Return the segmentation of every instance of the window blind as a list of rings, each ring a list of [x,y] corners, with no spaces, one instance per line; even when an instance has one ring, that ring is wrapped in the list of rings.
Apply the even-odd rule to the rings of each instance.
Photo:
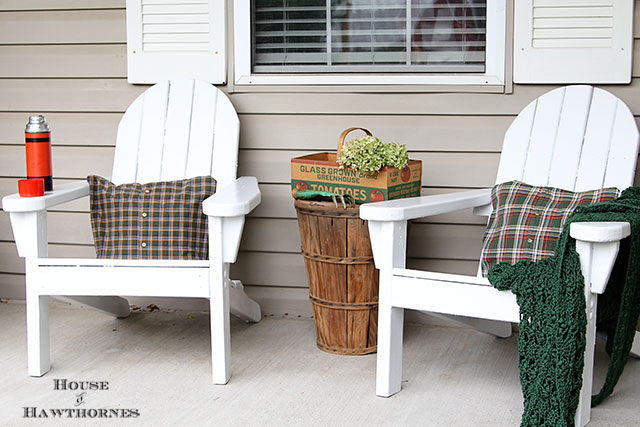
[[[485,69],[486,35],[486,0],[252,0],[252,65],[254,73],[266,73],[409,72],[460,73],[483,73]]]

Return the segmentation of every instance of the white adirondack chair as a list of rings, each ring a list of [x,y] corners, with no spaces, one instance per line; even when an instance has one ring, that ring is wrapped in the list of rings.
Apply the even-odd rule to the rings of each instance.
[[[402,349],[404,308],[480,319],[475,326],[495,335],[505,337],[511,335],[511,322],[519,322],[519,308],[511,291],[497,291],[485,278],[428,272],[406,269],[406,238],[407,220],[435,215],[473,207],[476,213],[488,215],[491,209],[490,188],[456,193],[396,200],[363,205],[360,211],[361,218],[368,220],[376,268],[380,268],[380,284],[376,394],[385,398],[400,391],[402,375]],[[624,103],[606,91],[588,86],[571,86],[553,90],[530,103],[516,118],[506,133],[496,183],[519,180],[532,185],[551,186],[573,191],[583,191],[613,186],[622,190],[633,184],[638,153],[639,134],[632,114]],[[583,385],[575,425],[584,426],[589,420],[595,333],[595,319],[597,295],[603,292],[618,251],[619,241],[630,234],[629,223],[576,223],[571,226],[571,236],[576,239],[585,281],[588,312],[587,344]],[[637,333],[634,350],[639,350]]]
[[[196,297],[210,299],[212,363],[213,383],[226,384],[230,377],[229,311],[248,321],[258,322],[261,318],[260,307],[246,295],[240,282],[228,278],[229,264],[236,260],[245,217],[260,201],[260,192],[255,177],[236,178],[239,140],[239,119],[229,99],[214,86],[200,81],[182,80],[160,83],[148,89],[133,102],[121,119],[118,130],[112,180],[115,184],[165,181],[210,175],[217,180],[217,193],[203,202],[203,212],[208,215],[209,245],[209,260],[144,260],[51,259],[47,254],[47,208],[90,194],[87,181],[55,186],[54,191],[37,198],[20,198],[17,194],[3,197],[3,209],[9,213],[19,254],[26,262],[27,333],[28,339],[28,371],[30,376],[43,376],[50,368],[48,296],[63,296],[119,317],[129,316],[129,303],[122,296]]]

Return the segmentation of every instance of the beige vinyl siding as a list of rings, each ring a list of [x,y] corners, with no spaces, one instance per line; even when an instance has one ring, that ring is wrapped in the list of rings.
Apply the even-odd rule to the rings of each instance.
[[[310,93],[246,92],[229,94],[241,119],[241,146],[238,174],[258,176],[263,203],[248,217],[238,261],[232,268],[232,277],[242,280],[251,295],[258,299],[267,314],[311,315],[305,269],[300,250],[298,227],[289,190],[290,158],[313,152],[335,150],[339,132],[350,126],[367,127],[384,140],[406,143],[412,157],[423,160],[423,195],[491,186],[494,182],[504,132],[517,113],[530,101],[553,87],[514,85],[512,94],[470,93]],[[0,196],[16,192],[16,180],[25,175],[23,128],[29,114],[44,113],[52,126],[54,183],[84,179],[89,173],[110,176],[117,124],[125,108],[147,87],[127,84],[124,0],[71,0],[52,2],[44,0],[0,0]],[[485,220],[465,211],[421,220],[412,227],[409,245],[409,265],[441,271],[454,271],[475,274]],[[49,216],[50,255],[58,257],[94,257],[88,210],[88,198],[57,207]],[[24,298],[24,261],[17,256],[8,215],[0,212],[0,297]],[[631,86],[606,86],[629,105],[636,116],[640,116],[640,63]],[[636,39],[634,61],[640,61],[640,44]],[[635,20],[635,38],[640,39],[640,19]],[[640,0],[636,4],[636,19],[639,15]]]

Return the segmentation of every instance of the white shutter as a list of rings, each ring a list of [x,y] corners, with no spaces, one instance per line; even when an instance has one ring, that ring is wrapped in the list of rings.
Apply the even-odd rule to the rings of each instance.
[[[133,83],[155,83],[162,80],[186,78],[203,80],[216,84],[225,83],[226,79],[226,19],[225,0],[127,0],[127,39],[128,61],[128,82]]]
[[[514,82],[519,83],[630,83],[632,63],[633,21],[633,0],[516,0],[515,5],[514,34]]]

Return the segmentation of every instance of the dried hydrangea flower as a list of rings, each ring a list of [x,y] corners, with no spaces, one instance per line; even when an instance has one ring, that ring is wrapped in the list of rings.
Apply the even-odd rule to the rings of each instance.
[[[405,145],[394,143],[384,143],[375,136],[364,136],[345,143],[337,159],[341,169],[348,167],[370,176],[376,176],[380,169],[386,166],[392,166],[398,169],[404,168],[407,164],[409,160],[407,151]]]

